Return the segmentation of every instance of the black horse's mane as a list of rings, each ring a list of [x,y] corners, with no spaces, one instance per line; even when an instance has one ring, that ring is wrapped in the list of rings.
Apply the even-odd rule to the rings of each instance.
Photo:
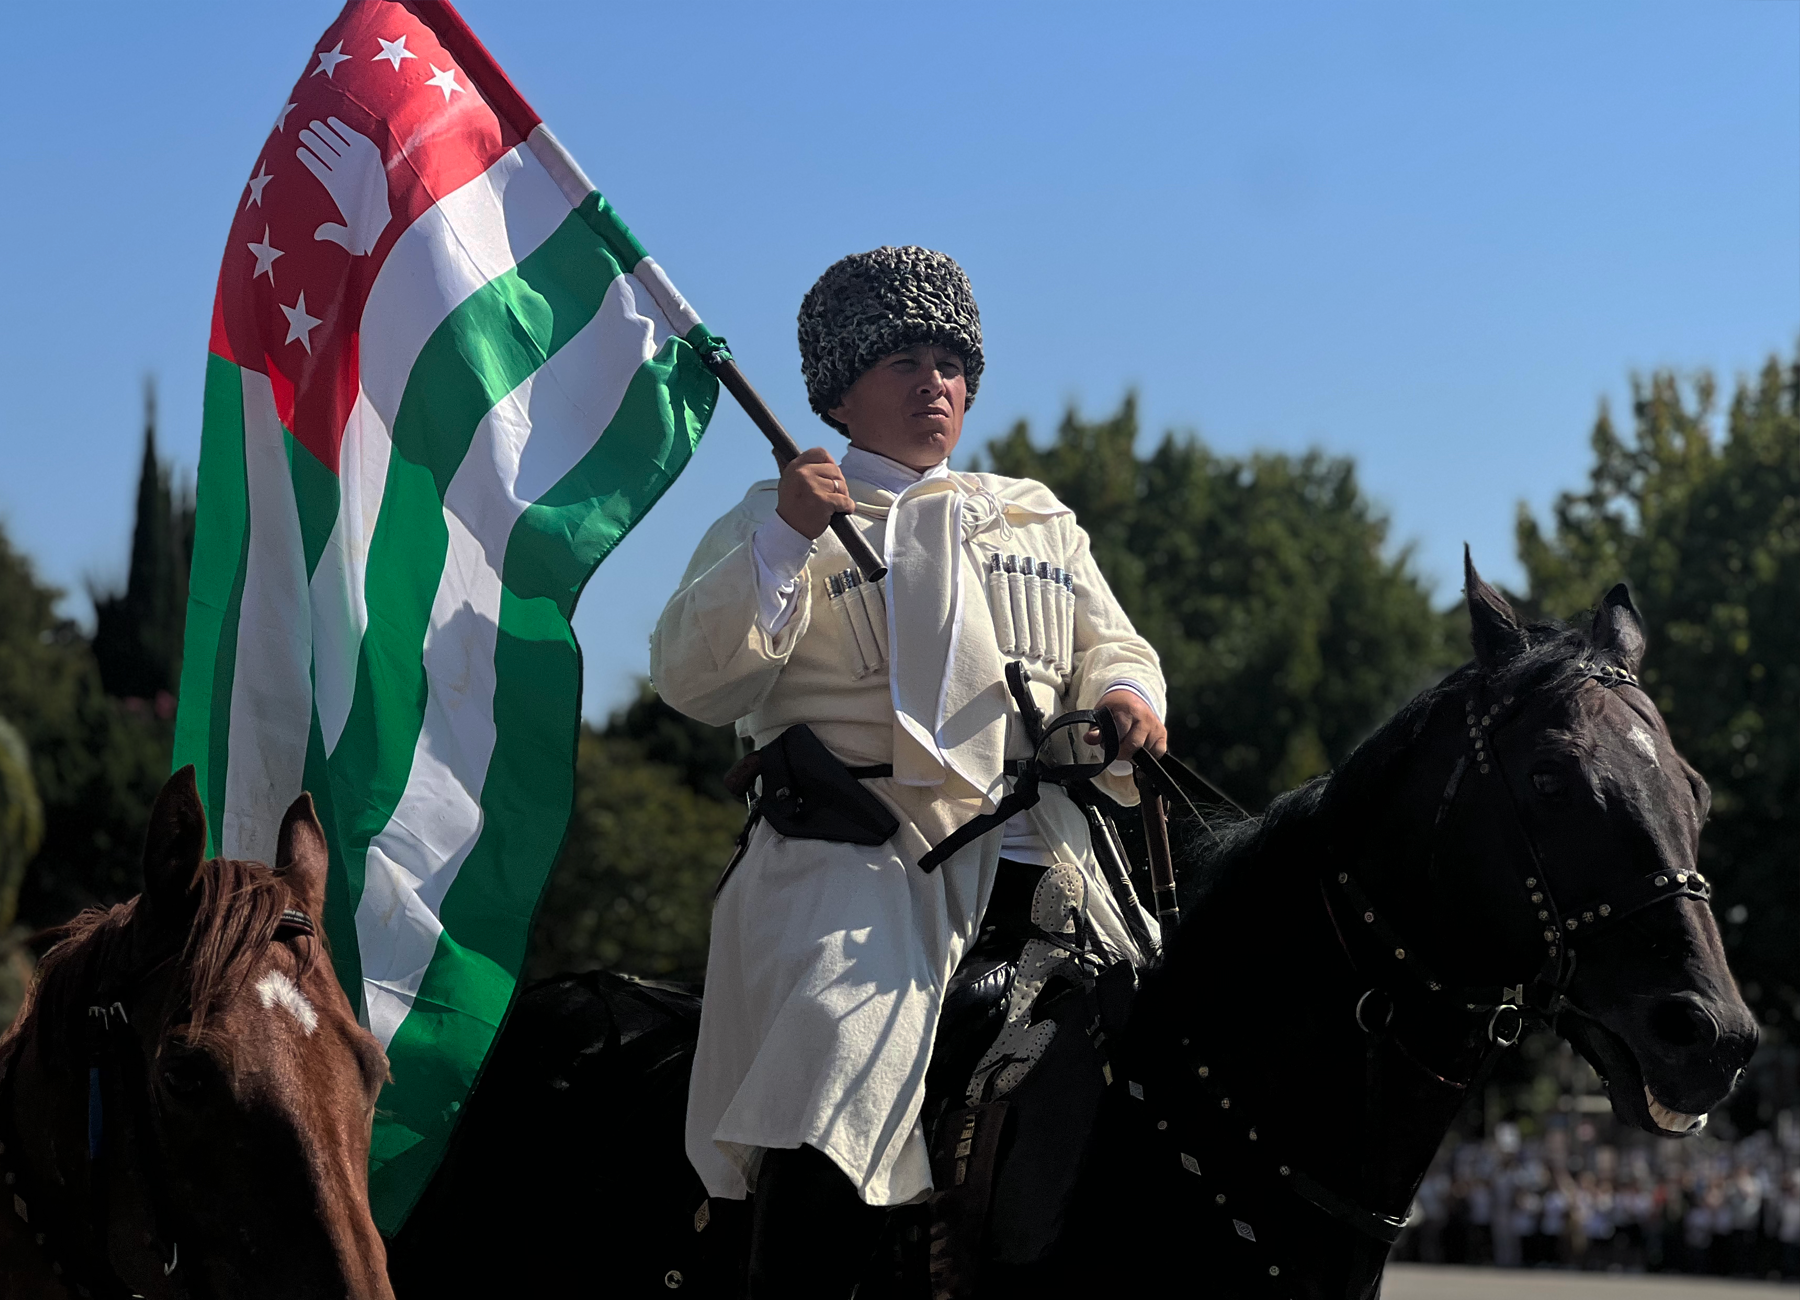
[[[1470,687],[1479,681],[1489,699],[1571,691],[1590,674],[1598,656],[1588,633],[1570,624],[1548,620],[1522,629],[1524,648],[1494,667],[1485,669],[1471,660],[1415,696],[1355,748],[1338,768],[1275,797],[1260,815],[1241,816],[1207,810],[1204,824],[1192,816],[1171,816],[1172,828],[1179,842],[1182,911],[1188,913],[1231,885],[1274,847],[1302,848],[1329,835],[1334,819],[1370,807],[1396,758],[1420,741],[1441,703],[1465,699]]]

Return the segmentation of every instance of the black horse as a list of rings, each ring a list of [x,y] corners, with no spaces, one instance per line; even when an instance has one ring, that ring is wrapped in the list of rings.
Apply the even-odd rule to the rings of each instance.
[[[1263,817],[1191,830],[1184,921],[1161,967],[1144,974],[1127,1029],[1111,1046],[1111,1077],[1074,1197],[1050,1256],[1031,1265],[985,1264],[977,1289],[983,1295],[1148,1289],[1178,1270],[1195,1296],[1360,1299],[1373,1296],[1414,1192],[1454,1115],[1528,1017],[1547,1021],[1596,1067],[1622,1120],[1663,1137],[1692,1133],[1728,1094],[1755,1047],[1758,1031],[1730,976],[1695,855],[1709,797],[1637,681],[1644,634],[1623,586],[1606,596],[1588,632],[1555,625],[1526,626],[1470,566],[1466,578],[1475,660],[1409,704],[1333,773],[1276,800]],[[472,1102],[456,1149],[390,1253],[397,1294],[484,1294],[491,1286],[586,1275],[627,1295],[678,1288],[728,1296],[739,1284],[745,1217],[742,1203],[708,1202],[682,1155],[680,1116],[699,1002],[678,992],[599,975],[550,982],[525,998]],[[928,1206],[901,1212],[859,1295],[925,1297]]]

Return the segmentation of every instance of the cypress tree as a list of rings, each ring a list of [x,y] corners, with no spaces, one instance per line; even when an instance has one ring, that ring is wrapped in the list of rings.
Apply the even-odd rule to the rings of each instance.
[[[92,645],[106,692],[112,696],[152,699],[173,694],[178,683],[181,641],[185,612],[185,567],[177,528],[186,525],[187,510],[176,511],[168,469],[158,458],[156,444],[156,395],[153,381],[146,381],[144,441],[128,580],[124,593],[95,594],[96,629]]]

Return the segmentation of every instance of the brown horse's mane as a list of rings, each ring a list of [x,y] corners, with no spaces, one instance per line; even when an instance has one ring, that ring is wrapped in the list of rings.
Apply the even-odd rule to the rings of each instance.
[[[87,1006],[102,997],[102,989],[122,990],[172,963],[177,983],[166,1008],[169,1023],[187,1017],[190,1041],[203,1033],[208,1011],[243,988],[291,905],[289,888],[279,875],[261,863],[221,858],[202,863],[191,891],[195,910],[183,945],[149,942],[134,922],[142,905],[142,895],[109,908],[88,908],[60,929],[60,937],[39,963],[35,981],[11,1029],[0,1040],[0,1058],[7,1057],[33,1021],[40,1019],[52,1049],[66,1045],[79,1049]],[[315,949],[309,944],[304,960],[309,966]]]

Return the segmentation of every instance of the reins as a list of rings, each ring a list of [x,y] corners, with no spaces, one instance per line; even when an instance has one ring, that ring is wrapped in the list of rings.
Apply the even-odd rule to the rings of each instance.
[[[174,959],[114,981],[103,979],[85,1010],[87,1096],[85,1158],[87,1190],[85,1213],[61,1203],[44,1188],[32,1184],[17,1123],[16,1064],[24,1046],[21,1039],[0,1067],[0,1175],[13,1212],[49,1263],[51,1274],[83,1300],[141,1300],[141,1294],[119,1276],[108,1253],[111,1186],[123,1148],[121,1115],[129,1115],[148,1196],[151,1224],[147,1242],[159,1257],[162,1274],[177,1296],[188,1290],[176,1274],[181,1262],[179,1241],[170,1228],[177,1218],[169,1203],[149,1079],[150,1064],[124,1005],[141,984]],[[297,908],[285,908],[269,942],[317,934],[311,916]]]
[[[1341,955],[1358,983],[1368,982],[1351,1015],[1366,1041],[1365,1129],[1374,1112],[1380,1050],[1385,1046],[1459,1101],[1483,1082],[1506,1049],[1519,1041],[1526,1017],[1551,1022],[1564,1011],[1587,1016],[1568,996],[1578,962],[1575,943],[1656,903],[1681,897],[1710,900],[1711,887],[1699,871],[1658,871],[1606,890],[1605,894],[1566,911],[1558,904],[1544,860],[1491,738],[1518,717],[1513,693],[1492,701],[1481,682],[1465,703],[1470,752],[1457,757],[1432,825],[1432,854],[1467,777],[1498,776],[1512,823],[1524,841],[1523,865],[1515,864],[1524,897],[1542,928],[1544,958],[1532,979],[1511,986],[1454,986],[1439,976],[1370,897],[1348,867],[1326,868],[1320,879],[1320,898]],[[1212,1132],[1192,1145],[1202,1153],[1220,1154],[1225,1142],[1238,1148],[1232,1163],[1247,1186],[1225,1187],[1211,1194],[1211,1208],[1228,1216],[1239,1239],[1261,1247],[1251,1216],[1273,1206],[1255,1206],[1257,1195],[1291,1194],[1367,1239],[1391,1247],[1406,1224],[1406,1211],[1389,1215],[1370,1209],[1282,1158],[1239,1098],[1235,1103],[1215,1062],[1185,1037],[1175,1054],[1173,1078],[1125,1079],[1130,1105],[1154,1121],[1159,1141],[1173,1144],[1181,1168],[1197,1179],[1205,1176],[1198,1157],[1184,1145],[1170,1119],[1210,1114]],[[1429,1065],[1400,1035],[1394,1019],[1403,1003],[1468,1021],[1456,1062],[1471,1062],[1465,1076]],[[1587,660],[1582,677],[1608,688],[1641,687],[1637,677],[1621,667]],[[1264,1247],[1259,1271],[1278,1289],[1283,1263]],[[1201,1093],[1201,1106],[1181,1105],[1189,1091]],[[1409,992],[1403,999],[1391,991],[1397,976]]]
[[[1327,873],[1322,886],[1326,908],[1347,961],[1362,976],[1365,964],[1358,961],[1332,900],[1333,884],[1352,915],[1359,915],[1380,954],[1392,954],[1388,970],[1406,975],[1417,992],[1446,1001],[1448,1011],[1489,1012],[1488,1037],[1500,1049],[1516,1041],[1525,1015],[1550,1023],[1564,1010],[1586,1015],[1568,996],[1578,962],[1575,942],[1659,902],[1685,896],[1707,902],[1711,887],[1699,871],[1656,871],[1606,891],[1606,896],[1565,913],[1557,903],[1543,854],[1524,817],[1491,737],[1517,717],[1505,715],[1517,698],[1511,694],[1484,705],[1479,695],[1469,696],[1465,718],[1473,753],[1459,756],[1434,817],[1432,857],[1439,853],[1438,838],[1468,775],[1498,775],[1512,823],[1524,844],[1530,870],[1521,875],[1522,892],[1542,929],[1545,957],[1531,981],[1509,986],[1450,986],[1431,971],[1414,945],[1407,944],[1347,869]],[[1606,687],[1641,686],[1636,677],[1620,667],[1586,661],[1582,680],[1594,680]],[[1369,990],[1372,994],[1388,981],[1377,975]]]
[[[1473,745],[1472,763],[1465,755],[1447,787],[1434,824],[1434,836],[1448,818],[1464,774],[1471,769],[1477,778],[1496,774],[1513,824],[1524,844],[1531,868],[1521,876],[1522,892],[1542,930],[1546,955],[1534,979],[1525,989],[1523,1007],[1548,1023],[1565,1009],[1586,1015],[1567,998],[1577,968],[1575,943],[1658,903],[1685,896],[1705,903],[1711,899],[1711,885],[1699,871],[1657,870],[1606,889],[1603,895],[1567,909],[1559,905],[1541,849],[1519,806],[1517,793],[1489,736],[1517,719],[1502,712],[1513,708],[1515,696],[1510,694],[1482,709],[1479,696],[1470,695],[1465,718]],[[1588,660],[1577,666],[1584,670],[1578,681],[1594,681],[1608,689],[1630,686],[1642,690],[1638,677],[1621,667]]]

